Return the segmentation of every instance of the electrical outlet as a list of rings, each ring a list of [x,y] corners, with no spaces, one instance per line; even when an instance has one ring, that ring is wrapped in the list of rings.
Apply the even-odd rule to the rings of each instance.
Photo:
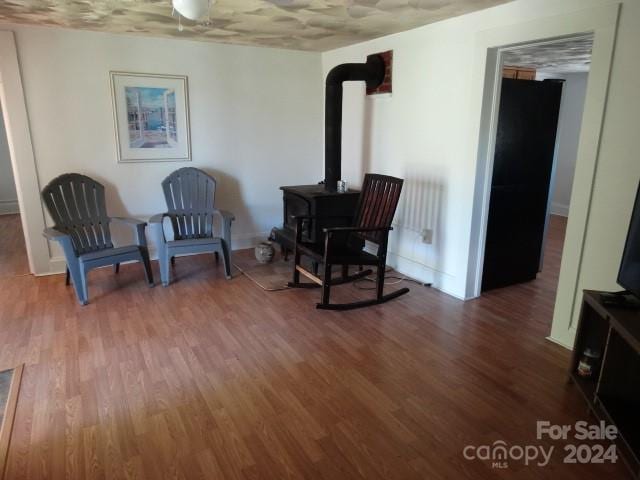
[[[430,229],[423,229],[421,233],[421,235],[422,243],[427,244],[432,244],[433,236],[433,231]]]

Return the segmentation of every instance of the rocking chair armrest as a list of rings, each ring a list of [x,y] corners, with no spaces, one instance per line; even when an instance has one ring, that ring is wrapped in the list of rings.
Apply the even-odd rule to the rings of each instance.
[[[296,221],[296,225],[295,232],[295,242],[296,244],[302,240],[303,221],[307,220],[316,220],[321,219],[325,220],[338,219],[352,219],[353,215],[313,215],[291,215],[290,218]],[[324,232],[328,229],[323,229]]]
[[[312,215],[303,215],[291,215],[290,218],[296,221],[296,241],[299,241],[302,233],[302,228],[304,220],[316,220],[321,219],[325,220],[338,219],[352,219],[354,215],[330,215],[326,216]]]
[[[393,226],[365,227],[355,227],[352,226],[348,227],[333,227],[323,228],[323,233],[345,232],[349,233],[356,232],[368,232],[385,231],[389,231],[393,230]]]
[[[290,218],[297,221],[317,219],[349,219],[353,218],[353,215],[291,215]]]

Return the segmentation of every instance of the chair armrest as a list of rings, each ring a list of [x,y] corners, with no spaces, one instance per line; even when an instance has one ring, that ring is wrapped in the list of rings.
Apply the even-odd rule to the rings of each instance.
[[[53,240],[58,241],[65,237],[69,237],[69,235],[62,232],[54,228],[45,228],[43,231],[43,236],[49,240]]]
[[[111,217],[110,220],[115,223],[119,223],[130,227],[134,230],[136,238],[136,244],[141,247],[147,247],[145,232],[145,227],[147,224],[147,222],[136,219],[123,217]]]
[[[224,220],[236,221],[235,220],[235,215],[232,213],[228,211],[219,209],[215,209],[215,212],[221,215]]]
[[[347,227],[336,227],[322,228],[325,235],[325,262],[329,254],[332,243],[332,233],[344,233],[367,232],[387,232],[383,237],[382,245],[378,244],[378,257],[380,254],[380,249],[384,250],[384,255],[386,255],[386,247],[388,239],[388,234],[393,228],[392,226],[364,227],[351,226]]]
[[[295,221],[295,228],[294,245],[302,241],[302,237],[303,225],[304,221],[313,220],[324,219],[328,220],[335,219],[349,219],[349,220],[353,219],[353,215],[321,215],[323,216],[315,215],[292,215],[289,217]]]
[[[291,215],[290,218],[296,220],[300,220],[323,219],[352,219],[354,215],[324,215],[320,216],[316,215]]]
[[[150,236],[158,249],[159,252],[163,251],[167,240],[166,239],[164,231],[164,219],[169,217],[169,214],[165,212],[166,213],[162,213],[154,215],[149,219],[148,223],[150,234]]]
[[[158,214],[154,215],[149,219],[148,224],[162,224],[164,219],[164,218],[168,216],[168,213],[160,213],[162,214]]]
[[[301,241],[303,222],[306,220],[329,219],[327,220],[336,219],[352,219],[354,215],[330,215],[326,216],[310,215],[291,215],[290,218],[296,221],[296,229],[295,242]]]
[[[385,225],[380,227],[332,227],[324,228],[323,232],[327,233],[340,232],[366,232],[385,231],[389,231],[393,230],[393,226],[386,227]]]
[[[231,237],[231,223],[235,220],[235,216],[230,212],[225,210],[215,209],[215,213],[219,214],[222,218],[222,237],[227,246],[228,252],[232,252]]]
[[[112,222],[120,223],[132,226],[136,226],[141,225],[146,226],[146,222],[136,219],[124,217],[111,217]]]
[[[43,235],[47,240],[60,242],[59,243],[63,250],[67,264],[68,265],[72,262],[77,258],[77,253],[74,247],[71,236],[68,234],[66,234],[55,228],[45,228],[43,231]]]

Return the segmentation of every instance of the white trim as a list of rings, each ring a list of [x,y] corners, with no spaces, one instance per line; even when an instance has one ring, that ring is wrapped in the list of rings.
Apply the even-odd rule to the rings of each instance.
[[[54,275],[58,274],[65,273],[66,263],[64,257],[60,256],[55,256],[50,258],[49,263],[49,270],[45,272],[39,272],[34,275],[41,276]]]
[[[597,7],[481,32],[477,35],[476,48],[477,63],[474,67],[474,77],[478,90],[478,98],[482,98],[478,123],[473,125],[474,134],[478,136],[476,180],[466,284],[467,296],[473,298],[480,294],[493,157],[500,90],[500,78],[501,52],[510,47],[561,38],[574,37],[592,32],[594,36],[592,61],[588,84],[571,200],[571,215],[567,229],[567,243],[572,246],[563,252],[562,263],[551,337],[566,345],[573,344],[571,326],[575,308],[578,280],[588,219],[606,101],[620,4],[613,3],[601,7]]]
[[[261,242],[267,240],[270,234],[269,230],[264,232],[259,232],[246,234],[242,234],[236,235],[232,233],[231,237],[232,249],[234,251],[249,248],[253,248]]]
[[[566,343],[565,341],[548,336],[546,339],[547,340],[568,350],[573,350],[573,341],[569,343]]]
[[[19,205],[17,199],[13,200],[0,200],[0,215],[19,214]]]
[[[405,257],[391,251],[387,251],[387,264],[393,268],[399,273],[406,276],[424,283],[429,283],[434,288],[441,291],[446,294],[460,300],[467,300],[455,293],[453,288],[450,287],[450,284],[455,278],[449,274],[441,271],[410,258]]]
[[[498,120],[499,104],[501,93],[501,82],[502,74],[501,70],[503,62],[501,49],[487,49],[487,66],[483,96],[482,119],[480,127],[480,137],[476,176],[476,185],[474,195],[474,203],[472,216],[471,239],[466,296],[472,298],[480,297],[489,208],[492,176]],[[478,238],[477,250],[473,250],[473,238]],[[485,154],[481,155],[484,148]],[[471,281],[472,287],[468,288]]]
[[[550,211],[552,215],[556,215],[566,217],[570,216],[569,215],[569,205],[566,205],[555,202],[552,202]]]
[[[45,224],[34,152],[31,137],[26,104],[22,83],[14,34],[10,31],[0,31],[0,98],[15,181],[17,194],[30,270],[33,273],[43,273],[49,271],[49,250],[47,242],[42,235]]]

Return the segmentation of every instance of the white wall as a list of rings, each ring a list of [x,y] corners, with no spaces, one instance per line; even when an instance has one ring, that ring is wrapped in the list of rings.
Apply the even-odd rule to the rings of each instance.
[[[393,93],[391,97],[365,99],[361,94],[363,86],[351,85],[345,88],[343,175],[351,182],[359,183],[364,172],[373,171],[405,177],[404,203],[396,217],[396,230],[390,245],[390,261],[400,270],[426,281],[434,281],[434,286],[459,297],[465,297],[467,290],[465,285],[469,255],[470,236],[476,166],[477,131],[470,135],[470,128],[477,120],[473,106],[481,100],[471,96],[475,89],[472,73],[477,57],[475,48],[478,34],[508,26],[526,24],[530,21],[609,2],[580,2],[576,0],[553,1],[547,0],[522,0],[412,30],[324,53],[322,58],[325,75],[334,65],[348,61],[362,61],[367,54],[390,49],[394,50]],[[424,244],[420,234],[423,229],[432,230],[433,244]]]
[[[0,114],[0,215],[5,214],[10,214],[19,212],[16,190],[7,140],[3,118]]]
[[[497,7],[322,54],[324,73],[335,65],[347,61],[361,61],[369,53],[394,49],[393,97],[364,100],[360,94],[361,87],[348,86],[345,98],[345,150],[343,171],[348,180],[358,183],[365,170],[404,176],[408,184],[403,196],[413,201],[397,215],[391,259],[401,270],[435,282],[435,286],[458,296],[464,296],[469,255],[470,237],[478,134],[471,127],[480,120],[475,117],[478,100],[472,73],[474,62],[484,62],[473,53],[477,35],[489,36],[496,29],[528,29],[532,21],[566,14],[578,16],[589,8],[622,4],[600,145],[596,145],[589,139],[583,143],[598,155],[593,191],[587,200],[587,225],[582,256],[577,260],[577,290],[573,266],[563,263],[558,292],[558,301],[574,304],[571,308],[556,309],[551,337],[566,345],[572,345],[581,289],[588,288],[616,290],[615,280],[634,196],[640,174],[638,137],[636,117],[640,107],[640,97],[636,92],[640,66],[636,60],[640,38],[640,3],[636,0],[520,0]],[[582,227],[570,219],[565,247],[577,252],[583,241]],[[417,231],[423,227],[435,229],[433,245],[422,245]],[[605,55],[601,46],[598,55]],[[600,104],[595,102],[594,113]]]
[[[364,61],[367,54],[393,49],[393,92],[391,96],[364,97],[364,86],[360,84],[345,84],[344,102],[342,172],[349,184],[360,185],[364,173],[371,172],[394,175],[405,179],[401,203],[395,221],[396,228],[390,237],[389,262],[404,273],[432,283],[436,287],[459,297],[464,296],[464,271],[466,259],[466,240],[472,199],[474,158],[464,158],[465,109],[468,103],[468,78],[472,63],[474,19],[476,14],[324,53],[322,57],[324,74],[339,63]],[[423,228],[432,231],[432,244],[423,244],[421,234]]]
[[[106,185],[108,209],[111,215],[127,215],[144,219],[166,210],[159,182],[172,171],[183,166],[194,166],[212,173],[218,179],[217,206],[236,213],[237,221],[233,224],[234,247],[247,246],[266,236],[272,227],[282,222],[280,185],[318,182],[320,178],[313,167],[322,162],[322,96],[319,54],[282,50],[141,37],[120,36],[98,33],[36,27],[12,26],[15,34],[40,186],[64,172],[81,172],[93,177]],[[188,163],[153,163],[117,164],[109,75],[109,70],[188,75],[193,162]],[[57,259],[60,254],[55,248],[51,255]]]
[[[554,188],[551,200],[551,213],[564,216],[568,216],[572,188],[574,177],[582,119],[588,76],[588,72],[564,73],[558,73],[539,71],[536,79],[553,78],[565,79],[559,115],[557,139],[557,154],[555,168]]]

